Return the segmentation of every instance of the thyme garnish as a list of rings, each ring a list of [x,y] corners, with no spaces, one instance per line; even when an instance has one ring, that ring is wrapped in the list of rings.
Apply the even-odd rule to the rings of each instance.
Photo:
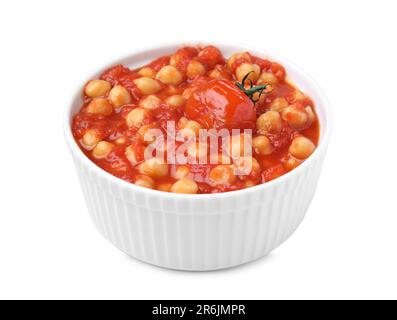
[[[245,75],[241,82],[236,82],[235,84],[250,98],[253,103],[255,103],[259,100],[263,93],[267,88],[271,87],[272,86],[267,84],[256,86],[254,86],[252,80],[247,77],[254,71],[251,71]],[[248,79],[250,86],[247,90],[245,87],[245,83]],[[259,91],[259,95],[257,99],[254,99],[254,94]]]

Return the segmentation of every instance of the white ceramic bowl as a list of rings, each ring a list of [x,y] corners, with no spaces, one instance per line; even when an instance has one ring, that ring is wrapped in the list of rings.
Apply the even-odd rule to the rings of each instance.
[[[66,109],[64,127],[67,142],[72,154],[90,214],[95,225],[103,236],[125,253],[142,261],[159,266],[173,269],[202,271],[228,268],[252,261],[264,256],[284,242],[295,230],[303,219],[315,192],[331,131],[331,118],[329,105],[322,91],[306,73],[287,61],[263,49],[255,49],[214,43],[226,57],[235,52],[248,51],[260,57],[267,57],[280,63],[286,68],[288,77],[314,100],[320,123],[320,140],[318,148],[302,165],[281,177],[267,183],[242,190],[224,193],[191,195],[169,193],[139,187],[117,178],[101,169],[85,156],[73,138],[70,125],[73,117],[79,110],[81,103],[81,93],[84,83],[80,85],[71,103]],[[177,49],[186,44],[173,44],[140,51],[120,60],[104,65],[108,67],[120,63],[130,67],[140,66],[160,56],[173,53]],[[99,76],[99,72],[88,77],[86,81]]]

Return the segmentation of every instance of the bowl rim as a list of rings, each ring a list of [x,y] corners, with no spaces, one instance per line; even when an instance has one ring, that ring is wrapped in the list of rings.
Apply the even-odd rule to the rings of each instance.
[[[109,63],[103,64],[90,73],[93,75],[98,74],[98,70],[102,70],[107,67],[115,64],[132,56],[156,50],[166,50],[189,45],[194,46],[213,45],[217,47],[222,51],[222,47],[237,47],[243,50],[251,52],[261,52],[275,61],[293,68],[305,81],[311,85],[321,101],[324,114],[325,129],[321,136],[319,143],[312,155],[296,168],[273,180],[252,187],[236,190],[218,193],[198,194],[183,194],[167,192],[141,187],[117,177],[98,166],[85,155],[78,145],[73,136],[71,128],[71,110],[75,99],[81,95],[81,89],[92,77],[83,79],[82,83],[76,87],[69,102],[64,109],[63,118],[63,126],[64,136],[70,151],[82,161],[85,165],[91,167],[96,174],[114,184],[131,191],[144,192],[165,198],[194,200],[217,199],[227,198],[240,195],[254,193],[258,191],[263,191],[281,184],[286,180],[291,179],[313,163],[327,147],[332,131],[332,113],[329,101],[324,91],[316,81],[305,71],[287,58],[259,45],[254,48],[252,46],[243,44],[238,45],[230,43],[208,40],[189,40],[187,41],[165,42],[154,45],[142,47],[134,52],[123,55],[117,59],[112,59]],[[320,131],[323,126],[320,122]]]

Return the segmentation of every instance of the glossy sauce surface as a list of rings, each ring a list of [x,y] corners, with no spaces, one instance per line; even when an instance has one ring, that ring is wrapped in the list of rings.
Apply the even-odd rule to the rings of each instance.
[[[312,99],[286,80],[286,71],[279,63],[253,56],[247,52],[238,53],[226,59],[216,47],[183,47],[170,56],[160,57],[147,65],[133,70],[119,64],[105,70],[99,78],[89,81],[83,89],[83,105],[72,121],[72,132],[82,150],[95,164],[115,176],[143,187],[178,193],[213,193],[231,191],[249,187],[275,179],[300,165],[314,150],[318,143],[319,135],[319,124]],[[143,138],[148,129],[159,129],[167,139],[167,123],[175,121],[177,131],[198,135],[198,129],[252,129],[252,167],[250,173],[239,175],[235,170],[240,161],[231,155],[227,164],[187,164],[171,163],[159,164],[143,157],[148,144]],[[235,83],[250,71],[252,85],[267,84],[271,90],[263,93],[255,104]],[[205,152],[209,158],[214,152],[208,148],[203,151],[200,145],[195,145],[192,152]],[[175,141],[177,147],[183,145],[184,141]],[[230,148],[234,148],[233,136]],[[219,145],[217,156],[221,157]]]

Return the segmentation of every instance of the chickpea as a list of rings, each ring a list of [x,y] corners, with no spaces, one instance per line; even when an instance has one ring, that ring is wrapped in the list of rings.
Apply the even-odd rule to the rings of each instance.
[[[141,68],[138,72],[139,76],[145,77],[154,78],[156,74],[154,70],[152,68],[148,67],[145,67]]]
[[[244,77],[249,73],[248,79],[252,80],[254,82],[257,80],[260,74],[260,68],[258,65],[249,63],[243,63],[237,67],[235,72],[237,80],[241,82]]]
[[[170,59],[169,64],[172,66],[177,67],[179,62],[179,59],[177,55],[175,54],[171,56]]]
[[[265,155],[269,155],[273,152],[274,148],[269,139],[265,136],[261,136],[263,135],[253,138],[252,143],[254,150],[257,154],[267,156]]]
[[[137,169],[139,173],[150,176],[150,177],[154,178],[158,178],[165,177],[168,173],[168,164],[164,163],[163,162],[163,161],[157,158],[151,158],[138,165]]]
[[[145,95],[157,93],[161,88],[161,86],[159,82],[149,77],[142,77],[135,80],[134,81],[134,82],[138,88],[141,92],[141,93]]]
[[[94,129],[87,129],[85,133],[80,142],[80,143],[84,148],[88,150],[92,150],[97,144],[100,140],[100,138],[97,133]]]
[[[257,177],[260,175],[260,171],[261,169],[259,164],[257,160],[253,157],[248,156],[250,157],[241,157],[235,160],[234,164],[236,169],[236,174],[238,174],[241,179],[247,178],[248,175],[252,176]]]
[[[255,186],[257,184],[253,181],[248,179],[244,181],[244,188],[247,188]]]
[[[252,165],[251,174],[252,176],[259,177],[261,173],[261,168],[259,162],[254,157],[250,157],[252,158],[251,162],[252,160]]]
[[[132,110],[127,114],[126,119],[127,125],[130,127],[134,127],[138,128],[142,126],[144,120],[149,118],[151,114],[151,111],[147,109],[138,107]]]
[[[95,147],[92,152],[92,155],[97,159],[103,159],[107,157],[108,155],[112,150],[114,146],[112,143],[105,141],[100,141]]]
[[[165,92],[168,95],[175,95],[180,93],[180,91],[177,87],[173,85],[170,85],[166,87]]]
[[[157,108],[159,107],[161,103],[161,99],[154,95],[149,95],[143,99],[139,102],[139,106],[143,108],[152,110]]]
[[[302,160],[300,160],[292,156],[288,156],[288,158],[283,161],[283,165],[286,170],[289,171],[293,170],[294,169],[299,166],[302,162]]]
[[[270,133],[278,133],[281,131],[282,127],[282,121],[280,115],[277,111],[267,111],[259,116],[256,122],[256,125],[258,130],[261,134]]]
[[[127,143],[127,138],[123,136],[120,137],[115,140],[116,145],[117,144],[120,145]]]
[[[160,80],[162,83],[167,84],[177,85],[181,83],[183,80],[183,76],[181,72],[175,67],[170,65],[167,65],[160,69],[156,76],[156,79]]]
[[[227,66],[220,65],[216,65],[212,70],[207,73],[208,76],[212,78],[223,80],[231,80],[233,79],[233,75],[229,68],[225,67]]]
[[[314,122],[316,119],[316,117],[311,107],[310,106],[306,106],[308,107],[305,107],[305,110],[308,116],[308,121],[309,119],[310,124]]]
[[[248,62],[251,62],[251,58],[249,54],[246,52],[239,52],[234,54],[228,59],[227,64],[230,69],[232,69],[233,63],[238,59],[243,59]]]
[[[303,92],[302,92],[299,90],[295,90],[292,96],[292,101],[295,102],[300,101],[306,98],[306,97]]]
[[[166,192],[170,192],[171,188],[173,184],[171,183],[162,183],[157,186],[157,190]]]
[[[267,91],[266,90],[261,94],[260,92],[256,92],[253,94],[253,98],[258,104],[262,104],[266,99],[266,94],[263,94]]]
[[[149,132],[149,130],[154,128],[153,125],[142,125],[137,132],[137,135],[143,143],[148,145],[152,143],[156,140],[156,135]]]
[[[273,73],[269,72],[262,72],[257,82],[258,85],[263,84],[267,84],[274,85],[278,83],[278,79]]]
[[[181,95],[173,95],[169,97],[165,100],[165,102],[166,104],[172,107],[178,107],[182,106],[185,102],[185,98]]]
[[[179,131],[182,137],[186,138],[190,138],[199,135],[199,130],[201,129],[201,125],[197,122],[193,120],[189,120],[183,117],[180,119],[178,123]]]
[[[288,102],[285,98],[281,97],[277,97],[271,102],[270,106],[270,110],[274,111],[278,111],[279,112],[283,109],[287,107],[289,105]]]
[[[124,105],[127,104],[131,103],[131,98],[130,94],[126,88],[120,85],[117,85],[113,87],[109,93],[109,97],[108,97],[111,103],[117,108],[119,108]]]
[[[198,191],[198,186],[196,182],[192,180],[187,178],[183,178],[174,183],[171,188],[171,192],[175,193],[190,194],[196,194]]]
[[[151,177],[144,175],[137,175],[134,184],[139,186],[151,189],[153,189],[154,185],[154,181]]]
[[[88,104],[87,109],[86,108],[87,113],[98,114],[109,115],[113,112],[113,108],[109,101],[107,99],[103,98],[96,98]]]
[[[198,76],[203,75],[206,73],[206,70],[203,64],[196,60],[191,60],[188,65],[187,68],[187,77],[191,79],[192,79]]]
[[[220,70],[219,70],[215,68],[216,69],[211,70],[208,74],[209,77],[216,79],[221,79],[223,78]]]
[[[179,120],[177,124],[178,129],[182,129],[186,127],[189,122],[189,120],[185,117],[182,116]]]
[[[287,121],[290,126],[297,130],[301,130],[307,128],[308,125],[310,125],[309,117],[305,110],[305,109],[295,105],[291,105],[283,109],[281,115],[282,113],[282,118],[286,121]]]
[[[183,178],[185,178],[189,175],[190,171],[189,167],[183,165],[178,167],[174,175],[174,178],[179,180]]]
[[[85,94],[89,97],[93,98],[102,96],[106,96],[111,89],[111,85],[108,81],[102,80],[92,80],[87,83],[87,84],[85,88]]]
[[[197,56],[198,52],[199,51],[195,48],[191,47],[186,47],[179,49],[172,55],[171,55],[169,64],[176,67],[180,67],[184,69],[186,68],[185,64],[186,60],[189,60],[194,57]]]
[[[294,138],[289,148],[289,151],[291,155],[299,159],[305,159],[309,157],[314,151],[316,147],[315,147],[314,143],[305,137],[301,136],[299,137]]]
[[[234,173],[233,165],[218,165],[216,166],[210,170],[209,177],[209,179],[213,185],[229,185],[235,182],[237,179],[236,175]]]
[[[193,87],[189,87],[184,90],[182,94],[183,97],[186,101],[190,96],[197,88],[196,86],[195,86],[191,86]]]

